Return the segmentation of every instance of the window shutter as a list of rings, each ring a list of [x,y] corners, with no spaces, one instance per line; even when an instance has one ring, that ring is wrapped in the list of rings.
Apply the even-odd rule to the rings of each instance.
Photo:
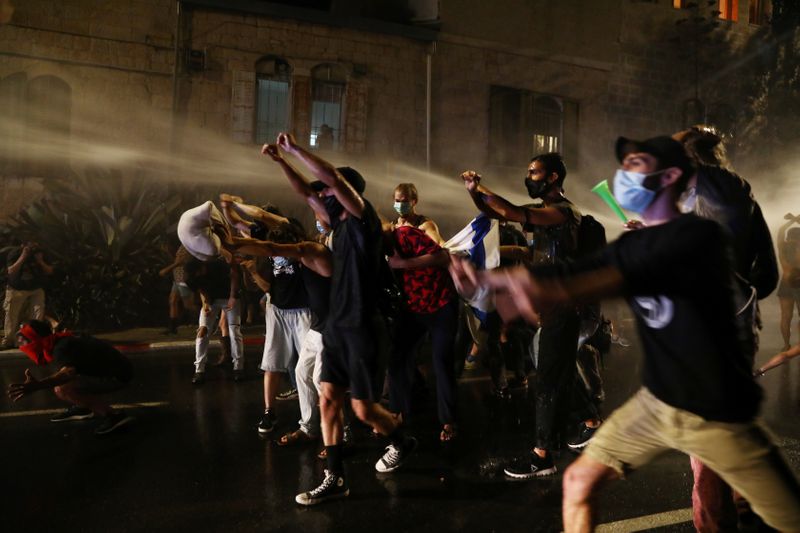
[[[252,143],[254,138],[255,91],[255,72],[247,71],[234,71],[233,76],[231,106],[231,137],[235,142],[244,143]]]

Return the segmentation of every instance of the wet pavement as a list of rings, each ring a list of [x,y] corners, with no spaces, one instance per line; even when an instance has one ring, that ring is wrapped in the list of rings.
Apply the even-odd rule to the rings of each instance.
[[[193,349],[185,347],[130,355],[137,371],[135,382],[113,399],[137,418],[130,427],[102,438],[93,435],[95,420],[54,424],[48,418],[63,407],[50,391],[41,391],[13,406],[4,395],[0,402],[0,435],[3,484],[3,531],[257,531],[560,531],[561,472],[576,456],[564,451],[556,461],[560,471],[555,477],[519,482],[504,479],[501,466],[516,455],[527,453],[533,429],[532,391],[516,391],[509,402],[494,399],[484,371],[466,372],[459,388],[461,431],[457,443],[440,445],[432,391],[425,411],[413,420],[409,431],[420,439],[420,449],[404,468],[392,474],[377,474],[373,467],[385,444],[364,428],[356,427],[356,443],[346,461],[351,498],[312,508],[301,508],[294,503],[294,494],[318,484],[325,464],[316,458],[319,443],[299,448],[279,448],[272,440],[295,428],[299,413],[296,401],[278,402],[279,427],[272,437],[260,438],[255,428],[263,408],[261,379],[257,369],[261,347],[251,345],[246,348],[248,380],[234,384],[229,368],[209,370],[207,383],[201,387],[191,386]],[[623,481],[610,485],[600,496],[599,519],[610,530],[693,531],[686,511],[690,506],[691,475],[687,457],[671,452]],[[762,413],[796,472],[800,472],[800,360],[764,376],[767,399]],[[629,348],[614,347],[606,362],[607,413],[637,389],[640,360],[636,342]],[[19,380],[28,364],[22,355],[0,357],[0,387]],[[760,363],[781,346],[770,331],[762,341]]]

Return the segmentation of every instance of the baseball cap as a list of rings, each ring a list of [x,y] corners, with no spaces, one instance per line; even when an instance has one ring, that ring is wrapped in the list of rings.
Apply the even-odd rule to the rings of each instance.
[[[690,175],[696,171],[695,166],[682,144],[669,136],[659,136],[639,141],[623,137],[618,138],[615,145],[615,153],[620,164],[629,153],[646,153],[655,157],[659,163],[659,169],[674,167],[680,168],[685,174]]]

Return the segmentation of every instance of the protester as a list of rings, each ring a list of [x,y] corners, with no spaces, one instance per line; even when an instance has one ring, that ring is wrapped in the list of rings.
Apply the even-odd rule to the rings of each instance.
[[[744,496],[769,526],[785,531],[796,531],[800,522],[800,486],[767,434],[756,420],[762,393],[751,376],[750,361],[740,341],[741,320],[737,322],[728,239],[718,223],[689,214],[681,215],[677,204],[695,167],[679,143],[668,137],[658,137],[641,142],[620,138],[615,149],[622,166],[615,177],[614,194],[622,207],[640,214],[646,228],[626,233],[597,257],[562,269],[543,269],[474,273],[468,264],[454,264],[453,274],[460,285],[485,285],[505,292],[500,306],[506,319],[521,314],[531,321],[550,306],[626,295],[635,313],[644,350],[643,387],[602,425],[581,456],[564,473],[564,527],[566,532],[591,531],[594,527],[595,495],[605,482],[626,475],[668,449],[677,449],[701,460]]]
[[[349,493],[342,458],[342,412],[346,388],[350,388],[351,402],[355,415],[391,442],[375,467],[379,472],[390,472],[400,467],[417,447],[416,439],[406,436],[398,421],[377,402],[378,331],[385,327],[378,305],[381,265],[383,258],[381,223],[373,207],[362,197],[366,182],[357,171],[348,167],[337,168],[299,146],[292,135],[281,133],[276,145],[264,145],[262,152],[270,155],[281,167],[295,192],[305,200],[320,219],[333,229],[332,247],[333,267],[329,313],[323,337],[321,413],[323,440],[326,446],[328,467],[322,482],[317,488],[297,495],[296,501],[302,505],[314,505],[332,498],[346,497]],[[286,161],[281,152],[295,156],[321,183],[314,187]]]
[[[538,341],[536,383],[536,438],[529,457],[518,460],[504,470],[509,477],[523,479],[555,474],[556,470],[551,451],[559,449],[571,411],[584,424],[577,441],[570,441],[572,445],[581,446],[590,439],[601,423],[595,407],[576,386],[577,380],[576,360],[580,319],[575,307],[566,307],[548,310],[541,318],[541,328]],[[483,186],[480,174],[469,170],[460,175],[475,205],[483,212],[491,216],[523,224],[525,229],[535,232],[534,240],[536,257],[544,264],[559,265],[573,258],[578,251],[578,232],[582,215],[565,195],[563,185],[567,172],[561,156],[555,152],[535,156],[528,165],[525,183],[530,198],[542,201],[539,207],[517,206]]]
[[[38,366],[54,365],[59,368],[55,373],[42,379],[36,379],[29,370],[25,370],[25,382],[11,384],[8,389],[8,397],[15,402],[37,390],[52,389],[58,398],[70,404],[69,408],[50,419],[54,422],[62,422],[100,417],[100,423],[95,430],[95,434],[104,435],[112,432],[131,422],[133,418],[123,411],[113,409],[103,396],[118,391],[128,385],[134,374],[129,360],[109,344],[90,336],[76,337],[66,331],[54,333],[49,323],[37,320],[32,320],[23,324],[17,334],[17,341],[22,351]]]
[[[418,193],[414,184],[404,183],[397,186],[394,192],[394,207],[399,217],[394,222],[392,236],[395,252],[389,259],[389,267],[400,271],[404,301],[395,323],[394,349],[390,358],[389,371],[390,393],[390,410],[401,413],[406,420],[412,412],[412,386],[416,371],[416,356],[419,345],[426,334],[430,334],[432,345],[432,359],[436,381],[438,414],[442,427],[438,438],[444,443],[456,438],[456,393],[454,348],[458,316],[458,299],[447,271],[450,255],[439,244],[444,242],[434,221],[416,212]]]

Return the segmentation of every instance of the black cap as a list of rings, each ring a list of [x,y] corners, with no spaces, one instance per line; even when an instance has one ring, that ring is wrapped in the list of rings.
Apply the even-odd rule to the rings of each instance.
[[[682,144],[669,136],[659,136],[642,141],[638,141],[622,137],[618,138],[615,145],[615,151],[618,161],[621,163],[627,154],[634,153],[646,153],[652,155],[658,160],[659,166],[659,170],[671,167],[679,167],[685,174],[690,175],[696,171],[695,166]]]
[[[358,171],[350,167],[338,167],[336,169],[358,194],[360,195],[364,193],[366,186],[365,180]],[[314,192],[319,192],[328,187],[325,183],[319,180],[310,183],[310,186]]]

